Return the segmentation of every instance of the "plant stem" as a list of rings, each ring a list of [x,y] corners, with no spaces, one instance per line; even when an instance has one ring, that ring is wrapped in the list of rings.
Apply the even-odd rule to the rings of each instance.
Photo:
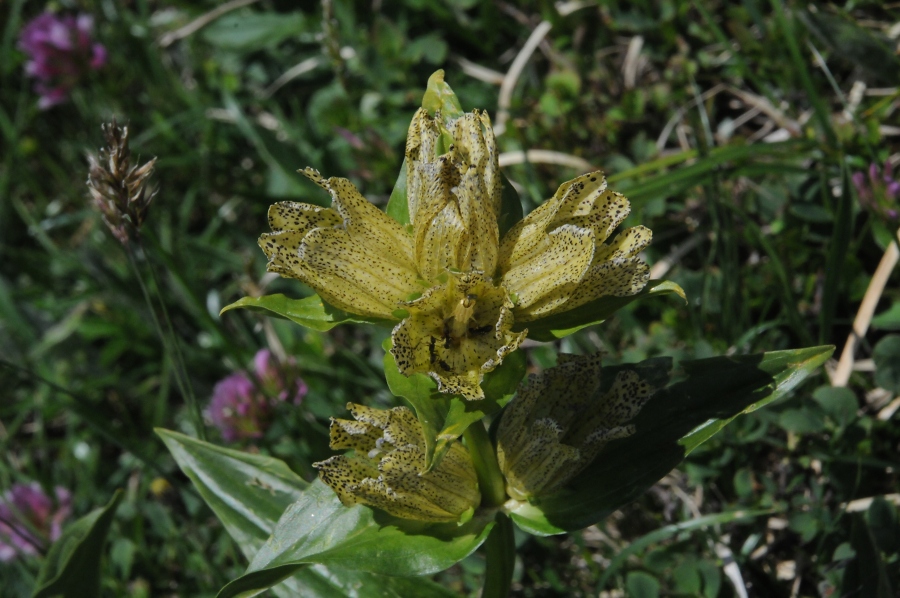
[[[206,440],[204,426],[201,412],[188,377],[184,359],[167,310],[165,302],[161,296],[160,287],[152,266],[148,261],[148,268],[151,280],[156,291],[157,297],[167,329],[168,334],[163,330],[148,289],[144,282],[133,251],[130,245],[126,245],[126,252],[150,312],[155,328],[164,348],[168,350],[174,364],[175,378],[180,390],[188,405],[197,435],[200,440]],[[137,245],[145,255],[147,255],[143,245],[138,238]]]
[[[484,586],[481,594],[482,598],[506,598],[509,594],[515,562],[515,546],[512,521],[505,513],[498,512],[496,516],[496,522],[486,541],[485,546],[487,560]]]
[[[900,229],[884,253],[868,286],[846,341],[837,367],[832,377],[832,385],[836,387],[847,386],[853,367],[856,347],[859,341],[865,336],[879,300],[885,288],[891,273],[900,259]]]
[[[468,449],[472,457],[483,499],[483,505],[487,507],[500,507],[506,500],[504,477],[500,470],[493,445],[482,422],[478,421],[470,425],[463,434]]]

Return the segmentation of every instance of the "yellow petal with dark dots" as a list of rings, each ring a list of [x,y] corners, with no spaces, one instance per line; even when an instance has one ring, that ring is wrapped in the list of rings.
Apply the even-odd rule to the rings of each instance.
[[[353,457],[337,456],[313,465],[319,470],[321,479],[333,488],[345,505],[362,503],[400,517],[425,521],[458,521],[463,514],[478,506],[481,500],[475,470],[467,450],[458,442],[453,443],[443,459],[426,473],[425,444],[423,427],[412,412],[403,406],[384,411],[352,403],[347,405],[357,422],[333,419],[331,427],[332,448],[353,448]]]
[[[406,149],[408,210],[414,231],[414,246],[417,268],[424,279],[433,281],[446,270],[481,271],[491,275],[496,267],[499,245],[499,232],[497,222],[500,206],[501,190],[498,157],[489,118],[480,112],[468,113],[454,119],[444,119],[439,112],[433,118],[421,109],[415,116],[409,130]]]
[[[609,390],[600,395],[601,369],[599,356],[577,356],[560,354],[558,365],[528,379],[507,407],[499,426],[497,436],[498,463],[507,480],[507,493],[516,500],[523,500],[551,493],[563,486],[597,457],[609,441],[632,435],[636,429],[628,421],[634,418],[656,389],[632,369],[618,372]]]
[[[354,185],[347,179],[336,177],[323,179],[315,169],[308,168],[300,172],[327,190],[331,193],[333,204],[332,210],[342,217],[342,225],[350,237],[373,253],[384,259],[388,259],[399,266],[415,271],[411,239],[401,225],[362,196]]]
[[[337,226],[342,224],[342,219],[339,213],[332,209],[308,204],[289,202],[280,202],[270,206],[268,213],[268,222],[273,232],[292,231],[303,234],[315,228]]]
[[[325,301],[338,308],[353,314],[393,320],[398,303],[421,288],[413,257],[412,239],[403,227],[365,199],[348,180],[340,178],[323,178],[315,170],[307,168],[302,173],[332,194],[332,208],[327,208],[292,202],[283,202],[269,207],[269,222],[273,232],[260,236],[259,243],[269,259],[268,270],[289,277],[296,278],[314,288]]]
[[[552,311],[567,301],[574,287],[580,283],[591,265],[595,248],[593,231],[571,225],[564,225],[545,236],[548,242],[545,250],[533,259],[516,266],[504,274],[503,284],[506,288],[515,289],[518,299],[516,306],[517,312],[527,316],[520,320],[530,320]],[[540,301],[542,309],[529,309]]]
[[[648,245],[651,237],[649,229],[637,227],[622,232],[610,243],[605,243],[613,231],[630,213],[630,205],[625,197],[607,189],[605,180],[600,173],[590,173],[564,183],[552,198],[533,211],[506,234],[501,244],[499,259],[499,284],[519,298],[514,311],[517,321],[527,322],[572,309],[603,296],[627,296],[640,292],[648,280],[649,269],[636,255]]]
[[[319,478],[335,491],[342,503],[346,506],[352,506],[360,502],[356,492],[359,481],[378,474],[377,468],[365,460],[348,458],[342,455],[335,455],[324,461],[313,464],[319,471]]]
[[[366,422],[332,418],[330,429],[330,446],[335,449],[349,449],[365,451],[369,451],[382,434],[380,429]]]
[[[421,287],[417,283],[418,277],[414,270],[407,269],[370,251],[366,246],[358,242],[341,228],[320,228],[307,233],[299,247],[300,274],[299,278],[314,288],[331,304],[350,313],[386,318],[391,318],[399,303]]]

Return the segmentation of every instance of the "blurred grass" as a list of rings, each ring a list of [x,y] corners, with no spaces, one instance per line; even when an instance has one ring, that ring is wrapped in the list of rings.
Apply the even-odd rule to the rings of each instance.
[[[101,504],[120,486],[127,492],[112,532],[104,591],[109,595],[210,595],[244,567],[241,555],[190,490],[151,431],[154,426],[188,430],[186,405],[175,384],[172,358],[160,344],[124,252],[109,235],[85,198],[85,151],[98,149],[101,123],[116,115],[130,124],[135,155],[157,156],[160,191],[146,227],[146,262],[163,274],[158,282],[184,353],[191,384],[203,403],[219,378],[246,366],[258,348],[277,343],[300,361],[310,392],[301,409],[284,408],[253,450],[276,455],[309,479],[309,462],[327,456],[327,420],[349,400],[392,404],[381,370],[383,331],[345,326],[321,335],[244,312],[218,317],[219,308],[248,293],[281,292],[297,297],[309,291],[297,283],[264,276],[264,255],[255,247],[269,203],[285,199],[324,204],[329,198],[293,172],[309,164],[329,176],[349,176],[374,202],[385,205],[402,160],[406,128],[431,72],[442,67],[467,110],[478,106],[496,114],[498,86],[466,74],[471,62],[503,75],[530,33],[544,19],[553,25],[516,84],[501,150],[546,149],[573,155],[607,171],[611,187],[632,199],[632,222],[655,230],[647,261],[656,264],[689,238],[697,240],[667,274],[689,293],[689,307],[663,301],[629,307],[618,318],[528,354],[533,368],[551,366],[554,351],[607,352],[611,363],[670,353],[678,359],[844,342],[857,304],[882,251],[872,240],[873,218],[860,210],[848,176],[896,153],[897,89],[862,95],[848,117],[847,97],[857,81],[873,89],[896,85],[896,9],[874,3],[696,2],[587,2],[567,16],[547,2],[324,2],[333,20],[323,22],[323,7],[268,0],[239,9],[168,45],[158,41],[218,5],[212,2],[65,2],[61,6],[95,15],[98,39],[110,50],[109,65],[82,81],[67,104],[40,113],[15,43],[20,26],[39,13],[41,4],[12,0],[0,26],[0,356],[17,367],[0,367],[0,488],[29,479],[73,489],[77,515]],[[848,391],[857,408],[846,418],[807,393],[737,421],[639,502],[579,536],[524,541],[513,593],[520,596],[591,595],[602,589],[733,596],[720,546],[729,549],[752,595],[789,596],[796,582],[802,595],[846,591],[849,551],[874,554],[859,526],[869,524],[894,589],[898,584],[898,548],[885,534],[897,521],[894,507],[872,506],[860,524],[843,513],[852,499],[897,491],[897,427],[877,416],[891,398],[875,393],[871,374],[860,372]],[[597,588],[599,575],[624,547],[662,527],[741,509],[773,509],[784,522],[730,522],[644,544]],[[524,163],[504,169],[529,211],[577,171],[558,164]],[[0,577],[12,596],[27,595],[38,566],[30,560],[0,565]],[[440,578],[461,593],[474,593],[483,564],[477,555]],[[176,481],[171,490],[154,494],[155,467]],[[879,313],[900,302],[895,283],[883,299]],[[818,64],[809,44],[823,55],[827,72]]]

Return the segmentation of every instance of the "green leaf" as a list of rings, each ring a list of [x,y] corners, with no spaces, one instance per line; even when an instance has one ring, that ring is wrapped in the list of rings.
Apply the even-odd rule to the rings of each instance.
[[[784,430],[798,434],[811,434],[820,432],[825,429],[825,423],[820,413],[805,407],[798,409],[788,409],[779,414],[778,423]]]
[[[516,351],[508,355],[497,369],[485,375],[482,387],[486,398],[478,401],[469,401],[457,396],[438,392],[436,382],[425,374],[414,374],[408,377],[400,372],[390,351],[391,339],[387,339],[384,344],[386,352],[384,359],[384,369],[389,388],[394,395],[402,397],[410,403],[423,427],[426,445],[426,462],[429,470],[438,463],[456,438],[462,435],[468,426],[489,414],[497,412],[511,400],[518,384],[525,375],[526,363],[524,352]]]
[[[871,327],[875,329],[886,330],[900,330],[900,301],[894,301],[889,309],[875,316],[871,322]]]
[[[801,382],[833,353],[833,345],[736,357],[720,357],[681,363],[685,378],[655,393],[635,419],[636,433],[628,438],[612,441],[593,463],[586,468],[568,487],[552,495],[536,498],[513,509],[510,516],[521,527],[532,534],[547,535],[582,529],[602,519],[618,508],[634,499],[679,464],[684,457],[741,413],[753,411],[782,396]],[[611,383],[611,376],[604,376],[605,383]]]
[[[266,313],[268,315],[286,319],[308,328],[319,331],[326,331],[340,324],[349,322],[364,323],[371,323],[392,326],[396,322],[351,314],[334,307],[327,303],[315,294],[302,299],[292,299],[280,294],[273,294],[260,297],[245,297],[225,307],[220,311],[220,315],[233,309],[243,308]]]
[[[873,351],[873,360],[876,366],[875,377],[876,384],[881,387],[896,393],[900,393],[900,335],[892,334],[880,340],[876,345]]]
[[[522,204],[517,192],[505,175],[501,171],[501,178],[503,186],[501,200],[501,211],[498,218],[499,239],[503,239],[504,235],[518,222],[524,218]]]
[[[99,596],[101,592],[101,558],[107,535],[122,496],[122,491],[118,490],[106,506],[93,511],[69,525],[58,540],[52,545],[39,571],[32,598],[48,598],[52,597],[77,598],[88,596]]]
[[[216,515],[247,558],[252,559],[268,538],[285,509],[301,497],[302,491],[309,485],[282,461],[274,458],[225,448],[170,430],[156,429],[156,433],[160,436],[181,469],[193,483],[203,499]]]
[[[224,49],[247,52],[273,46],[290,37],[297,37],[303,30],[306,18],[302,12],[287,13],[258,13],[246,12],[241,14],[224,15],[203,29],[202,38],[209,44]]]
[[[204,501],[213,511],[250,562],[269,538],[283,512],[301,497],[308,484],[280,460],[220,447],[170,430],[156,429],[157,433],[163,440],[184,473],[191,479]],[[414,582],[429,592],[427,596],[452,596],[428,581],[388,577],[331,567],[316,566],[302,568],[272,590],[285,598],[297,596],[328,598],[337,595],[349,595],[351,589],[361,597],[390,596],[401,598],[418,588],[410,585]]]
[[[875,598],[889,598],[895,595],[892,590],[883,556],[876,543],[871,529],[862,514],[854,514],[852,518],[851,533],[851,544],[856,556],[848,562],[842,582],[841,595],[848,596],[863,596]]]
[[[627,595],[636,598],[658,598],[660,591],[660,583],[652,576],[644,572],[638,571],[628,572],[626,580],[626,587]]]
[[[605,569],[597,584],[597,588],[604,588],[610,577],[631,557],[655,544],[681,533],[705,527],[719,525],[736,521],[744,520],[763,515],[770,514],[772,510],[763,510],[751,511],[739,510],[698,517],[690,520],[666,526],[649,533],[632,542],[623,550],[619,552]]]
[[[403,159],[398,177],[389,199],[386,209],[386,214],[402,225],[408,225],[410,221],[408,202],[406,171],[406,158]]]
[[[853,391],[845,387],[840,387],[822,386],[814,391],[813,398],[823,410],[835,423],[840,428],[844,428],[856,418],[856,414],[859,407],[856,397]]]
[[[422,107],[433,117],[438,109],[441,111],[444,118],[449,119],[456,119],[464,114],[459,100],[453,90],[444,80],[444,70],[439,70],[430,75],[422,101]]]
[[[634,295],[623,297],[602,297],[579,307],[532,322],[523,323],[515,327],[518,331],[525,328],[529,330],[528,337],[540,341],[552,341],[569,335],[583,328],[603,322],[618,310],[635,301],[674,293],[687,302],[683,289],[677,284],[670,281],[650,280],[641,292]]]
[[[267,544],[259,551],[245,574],[225,586],[218,594],[218,598],[252,596],[274,585],[309,564],[318,563],[349,569],[400,576],[426,575],[446,569],[469,555],[483,543],[494,524],[492,515],[478,514],[466,524],[431,524],[399,519],[362,505],[346,508],[330,488],[316,479],[298,500],[285,511]]]

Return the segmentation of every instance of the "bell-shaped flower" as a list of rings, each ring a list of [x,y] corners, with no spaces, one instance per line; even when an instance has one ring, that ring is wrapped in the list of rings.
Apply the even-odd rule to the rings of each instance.
[[[353,456],[338,455],[314,464],[322,481],[331,487],[345,506],[363,504],[380,509],[397,517],[422,521],[443,522],[459,521],[466,513],[470,514],[481,502],[476,473],[469,453],[459,442],[455,442],[436,467],[426,472],[425,438],[423,428],[412,412],[404,407],[382,410],[351,403],[347,406],[356,421],[331,418],[330,445],[332,449],[352,449]]]
[[[586,174],[562,185],[552,199],[532,212],[500,238],[498,221],[502,210],[502,182],[495,139],[487,113],[478,111],[449,116],[420,109],[412,120],[406,144],[406,184],[409,224],[404,226],[367,201],[347,179],[323,178],[311,168],[302,172],[332,194],[331,208],[284,201],[269,208],[269,221],[273,232],[261,235],[259,243],[269,259],[268,270],[298,279],[315,289],[326,302],[351,314],[400,322],[394,327],[391,351],[403,375],[426,374],[437,380],[439,390],[473,400],[485,397],[480,387],[484,377],[521,343],[528,331],[521,324],[575,308],[601,297],[633,295],[641,291],[648,279],[648,268],[636,255],[648,245],[652,234],[644,227],[629,228],[610,240],[612,233],[629,213],[629,202],[620,194],[608,191],[601,173]]]
[[[438,391],[460,395],[469,400],[485,398],[480,385],[484,374],[496,368],[505,356],[516,349],[525,338],[526,332],[512,333],[513,316],[511,310],[513,304],[504,288],[495,286],[478,271],[464,274],[449,273],[446,283],[429,289],[419,298],[401,305],[410,315],[394,328],[392,353],[401,372],[410,373],[421,372],[429,375],[438,383]]]
[[[487,113],[477,111],[452,119],[444,118],[439,111],[433,118],[425,109],[419,109],[410,125],[406,148],[408,208],[413,230],[416,262],[421,276],[430,282],[447,271],[479,272],[492,277],[497,264],[499,241],[498,221],[502,187],[494,136]]]
[[[332,195],[332,208],[324,208],[304,203],[282,202],[269,207],[268,217],[273,233],[262,234],[258,243],[269,258],[268,271],[298,279],[313,288],[331,305],[351,313],[370,317],[391,319],[400,302],[405,301],[414,293],[422,290],[413,257],[412,239],[399,224],[364,198],[350,181],[342,178],[323,179],[315,169],[307,168],[301,172]]]
[[[504,411],[497,433],[497,454],[500,467],[506,479],[506,490],[510,497],[519,500],[550,493],[564,485],[596,458],[609,441],[633,435],[635,428],[628,421],[634,418],[656,389],[633,370],[619,371],[608,390],[601,392],[601,367],[599,355],[583,356],[560,354],[557,366],[530,377]]]
[[[603,296],[628,296],[640,292],[649,279],[649,268],[637,255],[650,243],[652,232],[644,226],[638,226],[624,230],[608,243],[611,234],[630,213],[630,204],[622,194],[609,191],[602,173],[593,172],[562,184],[552,198],[537,208],[507,232],[500,247],[499,284],[516,297],[515,316],[517,321],[524,322],[572,309]]]

